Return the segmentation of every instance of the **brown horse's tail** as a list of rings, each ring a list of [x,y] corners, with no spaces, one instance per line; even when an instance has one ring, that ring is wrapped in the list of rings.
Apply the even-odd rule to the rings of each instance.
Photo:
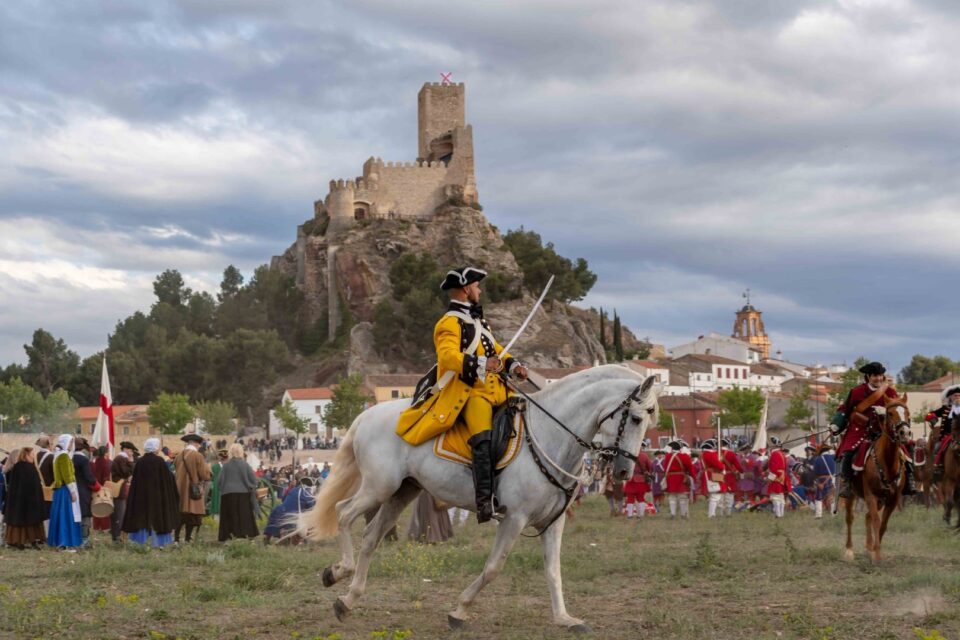
[[[317,497],[315,506],[299,516],[299,532],[307,538],[317,541],[333,537],[338,534],[338,515],[336,511],[337,503],[354,495],[359,489],[362,478],[353,447],[353,442],[357,424],[356,420],[341,442],[334,459],[332,468]]]

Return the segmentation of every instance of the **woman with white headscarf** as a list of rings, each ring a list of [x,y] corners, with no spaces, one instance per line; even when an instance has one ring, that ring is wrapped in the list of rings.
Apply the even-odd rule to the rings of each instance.
[[[179,506],[179,497],[174,478],[164,460],[159,454],[160,442],[159,438],[148,438],[144,445],[144,455],[139,458],[135,464],[130,484],[122,528],[128,535],[129,540],[141,544],[145,544],[152,539],[152,545],[155,549],[173,543],[173,532],[178,526],[180,521]]]
[[[81,546],[83,542],[79,498],[72,458],[74,439],[71,434],[63,434],[58,439],[54,454],[53,468],[54,474],[54,493],[51,509],[47,545],[59,548],[72,548]]]

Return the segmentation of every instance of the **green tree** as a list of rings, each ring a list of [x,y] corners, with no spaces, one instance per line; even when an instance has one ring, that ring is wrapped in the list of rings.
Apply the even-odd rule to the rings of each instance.
[[[182,305],[189,297],[191,293],[190,289],[185,287],[185,283],[179,271],[168,269],[156,277],[153,284],[154,293],[157,299],[158,303],[164,303],[174,307]]]
[[[543,289],[552,274],[556,279],[547,298],[566,302],[580,300],[585,296],[596,282],[597,276],[589,270],[586,260],[579,258],[574,262],[557,254],[552,243],[543,244],[539,234],[521,229],[509,231],[503,238],[505,244],[514,256],[523,274],[525,288],[537,294]]]
[[[613,332],[613,349],[614,357],[616,362],[622,362],[624,359],[624,352],[622,338],[622,329],[621,322],[615,309],[614,315]]]
[[[9,382],[0,384],[0,415],[6,416],[3,422],[4,431],[20,431],[28,425],[40,420],[45,416],[47,409],[44,397],[40,392],[25,383],[19,378],[14,378]]]
[[[284,429],[294,432],[299,436],[307,432],[309,423],[309,418],[303,418],[299,416],[296,410],[296,406],[292,400],[286,399],[274,409],[274,414]]]
[[[807,403],[811,395],[810,386],[803,386],[801,390],[792,396],[784,417],[784,421],[785,425],[791,428],[801,428],[809,426],[811,417],[813,416],[813,410],[809,407]]]
[[[333,393],[332,401],[324,407],[322,417],[325,425],[340,429],[348,429],[356,418],[366,407],[372,398],[365,394],[363,388],[363,378],[359,375],[354,375],[345,378],[341,378]]]
[[[217,299],[221,304],[225,300],[236,296],[240,291],[242,287],[244,279],[240,271],[233,265],[229,265],[224,271],[222,280],[220,286],[220,291],[217,295]]]
[[[672,414],[668,411],[661,410],[659,414],[657,430],[672,432],[674,427],[674,422]]]
[[[28,362],[23,372],[23,380],[45,396],[50,394],[54,389],[66,387],[79,368],[80,361],[79,356],[68,348],[64,340],[56,338],[51,334],[43,329],[37,329],[33,335],[31,344],[23,346],[28,358]]]
[[[901,370],[898,377],[900,383],[912,385],[922,385],[941,377],[950,373],[960,374],[960,362],[956,362],[945,356],[939,355],[930,358],[916,353],[912,358],[910,363]]]
[[[764,399],[762,392],[756,389],[746,389],[737,387],[719,392],[718,403],[720,407],[720,418],[724,426],[741,426],[758,425],[761,416]]]
[[[189,422],[195,417],[195,413],[186,394],[170,393],[161,393],[148,407],[148,415],[150,424],[166,435],[172,435],[181,433]]]
[[[608,348],[606,334],[605,323],[605,313],[601,306],[599,313],[599,321],[600,325],[599,330],[599,340],[602,347],[605,352]]]
[[[235,429],[233,420],[237,414],[236,408],[230,403],[216,400],[214,401],[203,401],[197,402],[194,406],[195,413],[199,419],[203,421],[205,432],[212,435],[226,435],[232,433]]]
[[[31,431],[43,431],[47,433],[61,433],[73,430],[76,423],[74,415],[78,407],[77,402],[63,389],[56,389],[45,398],[42,414],[36,421]]]

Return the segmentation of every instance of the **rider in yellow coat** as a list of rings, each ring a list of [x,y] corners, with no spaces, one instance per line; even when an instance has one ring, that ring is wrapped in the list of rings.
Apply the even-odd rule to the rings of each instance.
[[[521,379],[527,376],[527,369],[508,354],[493,336],[479,304],[481,291],[479,283],[486,275],[485,271],[471,266],[448,272],[440,288],[449,292],[451,301],[447,311],[434,328],[434,343],[438,359],[435,384],[429,397],[415,399],[415,404],[401,414],[396,432],[410,444],[418,445],[450,429],[461,414],[469,430],[479,523],[502,516],[507,510],[494,501],[494,470],[496,462],[491,455],[491,433],[494,409],[507,401],[508,392],[500,373],[505,370]]]

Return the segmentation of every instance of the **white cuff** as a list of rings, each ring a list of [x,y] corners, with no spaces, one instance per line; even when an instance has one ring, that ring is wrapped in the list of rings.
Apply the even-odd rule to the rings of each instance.
[[[520,362],[518,360],[514,359],[511,363],[508,373],[512,375],[516,368],[522,366]]]
[[[477,356],[477,376],[479,381],[484,382],[486,381],[487,369],[486,371],[487,356]]]

